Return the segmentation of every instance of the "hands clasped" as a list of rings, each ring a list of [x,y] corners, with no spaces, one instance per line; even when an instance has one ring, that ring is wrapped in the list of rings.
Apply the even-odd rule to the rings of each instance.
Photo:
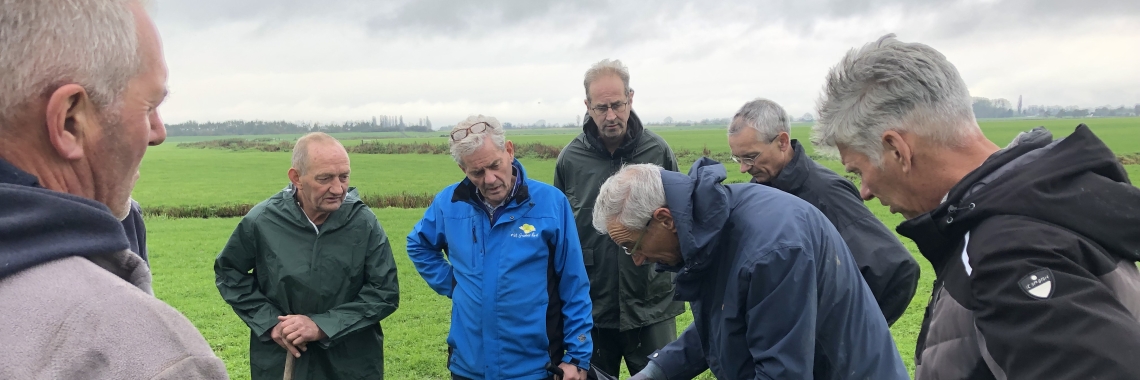
[[[292,355],[299,358],[301,353],[306,351],[307,343],[329,338],[308,316],[302,315],[287,315],[277,317],[279,322],[272,330],[271,337],[274,341],[284,348]]]

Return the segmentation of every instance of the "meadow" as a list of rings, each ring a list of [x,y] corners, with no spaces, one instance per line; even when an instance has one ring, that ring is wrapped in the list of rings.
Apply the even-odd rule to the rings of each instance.
[[[212,262],[237,223],[238,218],[178,219],[151,216],[146,220],[155,294],[182,312],[199,328],[234,379],[249,379],[248,352],[249,330],[221,299],[214,285]],[[289,152],[236,151],[178,147],[178,143],[227,138],[264,138],[295,139],[295,135],[274,136],[171,137],[164,145],[150,148],[142,164],[141,177],[133,195],[145,208],[258,203],[287,185],[286,172],[290,164]],[[398,267],[401,290],[400,309],[383,321],[387,377],[393,379],[447,379],[445,338],[448,330],[450,304],[447,298],[435,294],[418,275],[405,253],[405,237],[425,209],[374,208],[389,237]],[[363,194],[434,193],[463,177],[450,155],[382,154],[353,154],[351,183]],[[1117,154],[1140,153],[1140,118],[1108,119],[982,120],[985,135],[1003,147],[1019,132],[1044,124],[1057,138],[1070,134],[1079,121],[1087,123]],[[919,258],[923,273],[917,292],[905,316],[891,328],[904,363],[913,371],[913,351],[934,272],[909,239],[903,239],[904,244]],[[715,128],[655,128],[677,152],[688,152],[680,158],[681,169],[685,172],[704,148],[723,158],[728,152],[723,127]],[[508,131],[508,138],[518,143],[537,142],[563,147],[580,131],[573,129]],[[390,135],[347,133],[337,135],[348,146],[372,139],[396,142],[446,142],[442,132],[400,139]],[[551,182],[555,160],[521,159],[531,178]],[[890,228],[903,221],[900,215],[892,215],[875,200],[866,204]],[[793,128],[793,137],[807,142],[811,129],[799,124]],[[729,161],[730,183],[748,180]],[[1140,179],[1140,165],[1126,165],[1132,180]],[[824,165],[841,172],[838,160],[823,160]],[[677,322],[681,330],[692,320],[687,312]],[[812,153],[810,143],[804,146]]]

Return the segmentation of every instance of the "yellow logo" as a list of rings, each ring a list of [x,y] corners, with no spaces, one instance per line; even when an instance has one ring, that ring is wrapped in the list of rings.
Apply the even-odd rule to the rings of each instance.
[[[525,234],[529,234],[535,231],[535,227],[529,224],[523,224],[520,228]]]

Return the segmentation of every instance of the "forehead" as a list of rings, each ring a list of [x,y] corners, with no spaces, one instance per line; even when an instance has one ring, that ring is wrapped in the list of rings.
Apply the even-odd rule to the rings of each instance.
[[[598,104],[620,101],[625,99],[625,87],[620,77],[615,74],[607,74],[599,77],[592,82],[589,87],[589,95],[593,103]]]
[[[752,152],[747,152],[763,144],[757,139],[756,130],[750,127],[744,127],[734,134],[729,136],[728,139],[729,145],[734,154],[743,153],[754,153]]]
[[[309,146],[308,159],[308,165],[310,170],[314,172],[332,172],[343,173],[350,170],[349,159],[346,150],[337,144],[325,142],[326,143],[315,143]]]
[[[497,163],[502,165],[507,158],[505,150],[500,151],[489,138],[485,138],[482,146],[470,154],[463,158],[466,167],[465,169],[469,171],[480,170]]]
[[[633,232],[628,229],[623,225],[615,220],[612,220],[606,223],[607,230],[612,240],[619,243],[630,241],[633,234]]]
[[[865,164],[868,160],[867,156],[859,152],[844,145],[838,145],[837,148],[839,152],[842,164],[847,167],[856,167]]]

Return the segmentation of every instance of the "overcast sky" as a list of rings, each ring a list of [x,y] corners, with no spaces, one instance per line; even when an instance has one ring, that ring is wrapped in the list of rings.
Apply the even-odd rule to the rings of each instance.
[[[1022,94],[1026,105],[1130,106],[1140,102],[1140,0],[945,0],[822,0],[739,1],[465,0],[156,0],[152,12],[164,40],[171,95],[160,110],[168,123],[246,119],[328,122],[369,119],[379,115],[403,115],[406,121],[429,116],[436,127],[454,124],[470,114],[486,114],[514,123],[566,123],[585,113],[583,75],[590,65],[604,58],[621,59],[631,70],[635,109],[644,121],[660,121],[668,116],[680,121],[730,117],[744,102],[757,97],[772,98],[797,117],[812,111],[827,71],[848,51],[893,31],[903,41],[925,43],[942,52],[957,66],[974,96],[1009,99],[1014,106]]]

